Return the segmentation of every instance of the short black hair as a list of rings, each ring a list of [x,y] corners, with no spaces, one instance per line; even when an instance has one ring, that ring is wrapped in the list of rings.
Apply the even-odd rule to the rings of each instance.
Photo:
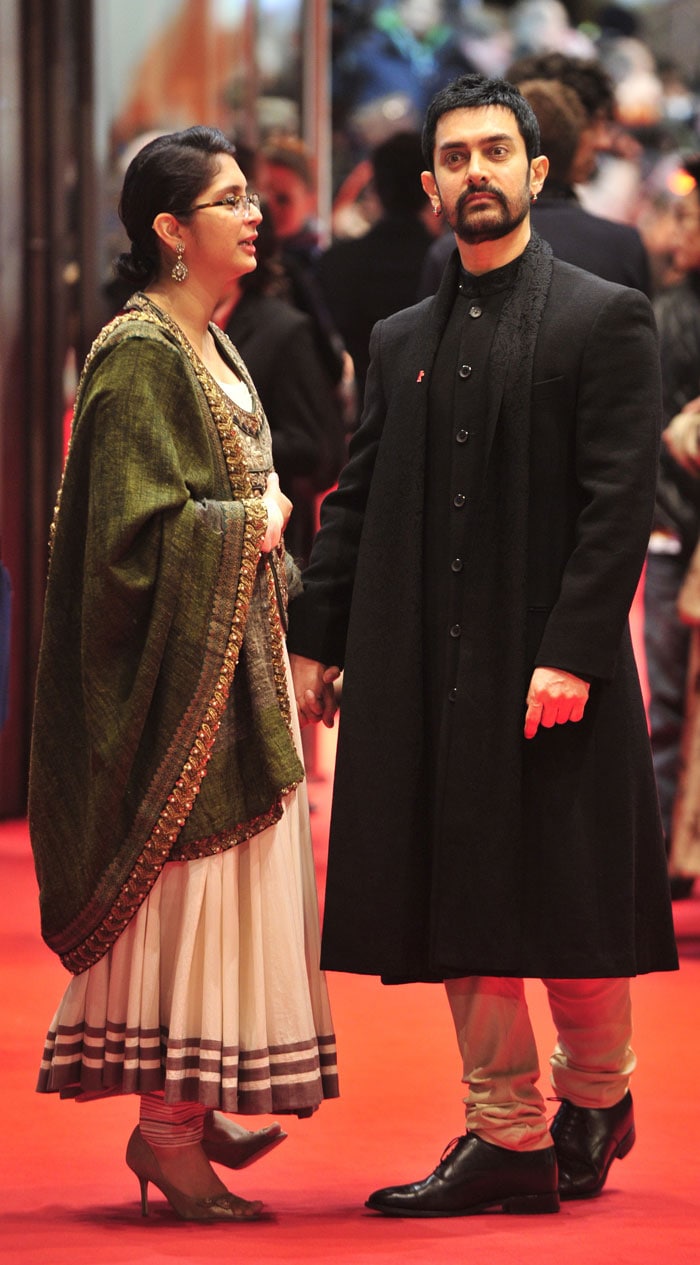
[[[457,109],[471,109],[493,106],[503,107],[513,113],[525,145],[528,162],[540,154],[540,135],[537,119],[531,107],[516,87],[504,79],[487,77],[478,73],[468,73],[457,78],[436,93],[427,109],[422,135],[422,148],[425,165],[434,172],[434,152],[437,123],[442,116]]]

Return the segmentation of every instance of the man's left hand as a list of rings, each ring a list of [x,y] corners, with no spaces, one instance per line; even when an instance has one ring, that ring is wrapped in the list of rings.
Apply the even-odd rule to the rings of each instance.
[[[526,698],[527,708],[523,735],[529,739],[534,737],[541,725],[548,728],[571,721],[576,722],[581,720],[589,694],[589,683],[563,670],[537,666],[532,676]]]

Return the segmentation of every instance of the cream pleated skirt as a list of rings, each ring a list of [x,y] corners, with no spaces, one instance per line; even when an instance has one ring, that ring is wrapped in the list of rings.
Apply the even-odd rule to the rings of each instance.
[[[286,797],[281,821],[246,842],[223,853],[193,861],[168,863],[138,912],[111,950],[94,966],[72,978],[49,1028],[37,1090],[84,1098],[112,1093],[164,1092],[166,1102],[196,1101],[231,1113],[311,1113],[324,1098],[338,1095],[335,1041],[325,979],[319,968],[319,921],[306,789],[304,784]],[[295,738],[301,746],[295,715]]]

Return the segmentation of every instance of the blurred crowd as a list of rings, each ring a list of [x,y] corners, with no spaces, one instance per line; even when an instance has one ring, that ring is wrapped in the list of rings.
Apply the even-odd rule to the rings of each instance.
[[[681,163],[683,152],[700,147],[700,81],[679,61],[671,62],[667,56],[668,39],[661,39],[648,11],[656,6],[634,6],[630,3],[565,5],[558,0],[519,0],[515,5],[478,0],[395,0],[386,4],[362,0],[333,0],[333,112],[335,199],[333,230],[335,237],[362,233],[376,210],[369,197],[357,213],[357,191],[362,182],[363,163],[371,149],[397,131],[420,130],[423,111],[436,87],[453,75],[471,70],[508,77],[512,65],[525,57],[552,53],[595,63],[609,80],[611,97],[600,111],[601,128],[595,142],[595,169],[580,187],[580,198],[589,211],[639,226],[650,260],[655,286],[660,288],[676,279],[672,257],[673,206],[690,185]],[[676,30],[684,31],[683,0],[673,5]],[[570,15],[578,6],[589,16],[575,25]],[[692,0],[688,0],[686,22],[694,25]]]

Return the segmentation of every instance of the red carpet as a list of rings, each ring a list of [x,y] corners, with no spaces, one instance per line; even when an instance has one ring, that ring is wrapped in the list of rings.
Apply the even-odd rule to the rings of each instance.
[[[698,1157],[700,1058],[700,895],[675,907],[682,968],[678,974],[643,978],[635,982],[637,1073],[634,1080],[638,1141],[629,1158],[614,1164],[606,1190],[598,1200],[565,1204],[555,1216],[509,1217],[498,1212],[469,1218],[416,1221],[383,1219],[363,1209],[364,1198],[376,1186],[423,1177],[433,1168],[448,1141],[463,1130],[459,1060],[446,1002],[439,986],[384,988],[374,979],[332,976],[330,982],[339,1051],[342,1098],[325,1104],[312,1120],[288,1122],[289,1140],[258,1164],[226,1178],[238,1194],[262,1198],[269,1212],[265,1222],[223,1227],[179,1223],[152,1186],[150,1219],[141,1219],[137,1181],[123,1164],[124,1147],[136,1117],[136,1101],[129,1098],[80,1105],[33,1093],[44,1034],[68,976],[39,939],[35,882],[24,822],[0,824],[0,967],[2,975],[4,1134],[0,1163],[0,1250],[7,1265],[127,1265],[212,1265],[213,1261],[264,1262],[430,1265],[467,1261],[482,1265],[696,1265],[700,1259],[700,1161]],[[329,782],[312,784],[316,847],[321,884],[327,824]],[[536,981],[529,990],[545,1068],[553,1031]],[[327,769],[332,758],[332,738],[323,733],[320,764]]]

